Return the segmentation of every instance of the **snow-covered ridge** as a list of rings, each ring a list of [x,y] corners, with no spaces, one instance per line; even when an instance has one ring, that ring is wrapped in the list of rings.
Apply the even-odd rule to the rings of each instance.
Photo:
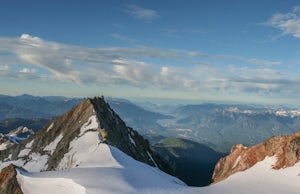
[[[94,115],[90,117],[86,123],[84,123],[80,130],[80,135],[78,136],[81,136],[89,130],[93,130],[94,128],[94,130],[99,128],[99,124],[98,124],[96,115]]]
[[[279,110],[275,111],[275,114],[279,116],[292,117],[292,118],[300,115],[300,110]]]
[[[19,144],[22,141],[26,139],[32,134],[34,133],[33,130],[29,129],[26,127],[21,126],[17,128],[13,130],[12,129],[9,133],[5,134],[1,134],[0,132],[0,150],[4,150],[11,146],[15,144]]]
[[[62,171],[57,171],[34,173],[26,173],[22,171],[18,171],[18,181],[25,194],[38,194],[42,193],[47,194],[54,193],[58,194],[73,193],[73,191],[79,194],[88,193],[92,194],[105,193],[147,193],[168,192],[181,188],[185,188],[186,186],[183,182],[176,178],[164,173],[157,169],[146,164],[139,162],[128,156],[115,147],[102,143],[95,145],[93,154],[89,153],[83,154],[80,159],[85,162],[76,167]]]
[[[220,108],[216,108],[213,112],[225,114],[231,113],[240,114],[245,114],[249,115],[254,114],[260,114],[264,112],[260,111],[259,111],[247,109],[242,109],[238,107],[229,107],[227,108],[223,108],[225,109]]]
[[[97,147],[100,142],[97,129],[98,129],[98,125],[95,114],[93,115],[81,126],[79,136],[74,139],[70,144],[69,150],[59,164],[59,168],[63,169],[75,167],[79,165],[88,165],[85,161],[94,156]],[[40,153],[32,151],[32,146],[34,142],[34,139],[29,142],[25,145],[24,149],[19,152],[17,160],[9,161],[4,161],[0,162],[0,170],[11,163],[12,163],[18,166],[21,166],[25,169],[30,172],[37,172],[42,171],[47,169],[48,165],[48,160],[51,155],[55,152],[57,146],[63,139],[64,135],[61,133],[51,142],[43,148],[43,152]],[[53,127],[53,123],[49,126]],[[90,161],[88,162],[97,163],[95,162]],[[25,157],[28,156],[28,159]]]
[[[273,110],[271,109],[267,110],[263,109],[262,110],[258,110],[242,109],[238,107],[228,107],[230,108],[220,109],[215,109],[215,112],[222,112],[223,114],[230,113],[247,114],[249,115],[254,114],[273,114],[277,116],[294,117],[300,116],[300,110],[294,109],[296,110],[284,109],[277,109]]]
[[[80,135],[70,142],[69,150],[64,156],[60,162],[58,166],[59,169],[63,169],[77,167],[86,167],[97,166],[98,161],[98,157],[97,156],[99,153],[99,145],[101,141],[99,137],[98,125],[95,114],[89,118],[87,122],[83,124],[80,130]]]
[[[149,193],[179,194],[183,193],[190,194],[218,194],[216,193],[229,194],[236,193],[251,194],[255,193],[262,194],[280,194],[285,193],[294,194],[298,194],[300,189],[300,176],[298,176],[300,167],[300,162],[294,166],[278,170],[271,169],[276,161],[276,157],[266,157],[263,161],[259,162],[250,169],[234,174],[224,181],[205,187],[189,187],[176,178],[162,172],[155,168],[143,163],[137,161],[128,156],[115,147],[101,143],[97,145],[95,154],[87,159],[97,161],[97,166],[80,166],[62,171],[57,171],[34,173],[26,173],[19,170],[17,178],[22,190],[26,194],[53,194],[64,194],[68,193],[83,194],[87,193],[92,194],[104,193],[108,194],[121,193],[126,194]]]

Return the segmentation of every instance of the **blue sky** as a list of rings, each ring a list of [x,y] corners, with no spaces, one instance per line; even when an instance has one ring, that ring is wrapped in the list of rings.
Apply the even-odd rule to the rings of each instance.
[[[35,95],[59,95],[77,97],[100,95],[131,98],[141,97],[150,98],[169,98],[208,101],[289,104],[300,105],[299,97],[300,93],[300,52],[300,2],[292,0],[257,0],[249,1],[227,0],[199,0],[181,1],[177,0],[153,1],[61,1],[29,1],[3,0],[0,4],[0,93],[12,95],[27,93]]]

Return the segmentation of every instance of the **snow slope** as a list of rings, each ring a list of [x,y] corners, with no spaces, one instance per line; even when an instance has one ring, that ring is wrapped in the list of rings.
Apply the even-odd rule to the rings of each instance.
[[[279,170],[273,170],[272,165],[276,162],[276,157],[270,157],[258,163],[250,169],[235,174],[223,181],[216,184],[201,188],[189,187],[176,178],[166,174],[155,168],[143,163],[137,161],[128,156],[116,148],[110,145],[99,143],[93,156],[97,159],[97,165],[92,165],[96,164],[94,159],[90,164],[88,161],[77,167],[65,170],[34,173],[28,173],[18,170],[18,181],[25,194],[50,194],[54,193],[59,194],[72,193],[76,194],[121,193],[174,193],[225,194],[241,193],[246,194],[283,194],[294,194],[299,193],[300,187],[300,163],[297,163],[295,166]]]
[[[284,193],[288,194],[299,193],[300,187],[299,181],[300,163],[296,164],[295,166],[279,170],[270,169],[277,159],[274,157],[267,158],[263,161],[258,163],[253,167],[246,171],[237,173],[222,182],[204,188],[189,187],[177,179],[164,173],[157,169],[133,159],[114,147],[109,145],[100,143],[95,150],[98,150],[92,155],[98,160],[95,164],[95,159],[88,163],[89,158],[84,162],[82,166],[80,164],[75,168],[65,170],[34,173],[27,173],[22,171],[18,171],[18,181],[25,194],[40,194],[38,193],[50,194],[54,193],[59,194],[72,193],[76,194],[119,193],[198,193],[213,194],[220,193],[229,194],[236,193],[251,194],[255,193],[272,194],[280,194]]]
[[[258,194],[294,194],[299,193],[300,189],[300,175],[299,177],[300,169],[300,163],[298,162],[293,166],[282,169],[276,170],[272,169],[272,167],[276,162],[277,158],[274,156],[272,157],[266,157],[263,161],[259,162],[249,169],[243,172],[239,172],[220,182],[212,186],[213,189],[226,191],[224,193],[229,193],[230,190],[236,191],[240,191],[236,193],[251,194],[255,193]]]
[[[58,194],[73,193],[108,193],[146,193],[169,192],[187,187],[185,184],[176,178],[166,174],[159,170],[146,164],[137,161],[128,156],[113,146],[101,143],[97,148],[98,153],[94,153],[94,157],[97,158],[97,165],[92,167],[94,160],[90,163],[87,162],[83,163],[83,168],[79,163],[78,167],[70,169],[58,171],[52,171],[36,173],[28,173],[21,171],[18,172],[18,181],[25,194],[36,194],[40,193],[47,194],[54,193]],[[77,192],[72,192],[74,188]]]
[[[93,115],[85,122],[80,130],[80,135],[71,141],[69,146],[69,150],[64,156],[60,162],[58,171],[36,172],[40,169],[45,169],[46,163],[44,159],[47,155],[36,156],[36,159],[27,163],[23,167],[30,172],[18,171],[18,181],[22,189],[25,194],[54,194],[62,194],[71,193],[80,194],[87,193],[91,194],[106,193],[156,193],[161,192],[163,193],[186,187],[187,187],[182,181],[144,163],[135,160],[115,147],[107,144],[101,143],[101,138],[99,137],[98,124]],[[54,141],[43,149],[52,153],[55,149],[57,144],[61,139],[63,135],[59,135]],[[5,162],[0,165],[2,167],[10,163],[21,164],[26,161],[15,161]],[[26,149],[21,153],[26,152],[30,147],[30,143]],[[32,165],[39,167],[35,169]],[[31,156],[37,153],[30,153]]]

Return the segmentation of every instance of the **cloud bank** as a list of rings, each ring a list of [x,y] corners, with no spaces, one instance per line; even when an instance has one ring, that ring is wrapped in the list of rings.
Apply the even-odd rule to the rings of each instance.
[[[68,83],[87,85],[94,85],[119,86],[139,88],[142,90],[149,90],[153,89],[173,91],[187,91],[193,93],[207,93],[221,95],[225,94],[288,95],[295,96],[299,95],[300,87],[300,80],[287,69],[284,72],[282,69],[283,63],[279,61],[271,61],[255,58],[247,58],[239,56],[219,55],[211,55],[195,51],[190,51],[154,48],[152,47],[138,46],[129,48],[123,47],[105,47],[93,48],[70,45],[45,40],[26,34],[16,38],[10,38],[4,37],[0,38],[0,75],[3,80],[13,79],[22,81],[31,80],[39,82]]]

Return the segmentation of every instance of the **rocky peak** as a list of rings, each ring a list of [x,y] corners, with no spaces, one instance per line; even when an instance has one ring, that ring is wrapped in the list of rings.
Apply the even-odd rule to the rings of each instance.
[[[105,101],[103,97],[97,97],[93,99],[86,99],[73,108],[68,112],[52,121],[42,129],[19,144],[0,152],[0,167],[6,166],[10,163],[16,164],[29,171],[37,171],[52,170],[68,168],[72,168],[82,164],[84,158],[80,157],[80,153],[94,153],[90,150],[96,148],[99,143],[106,143],[116,147],[135,159],[153,166],[155,166],[167,172],[168,167],[158,155],[154,154],[151,150],[148,142],[134,130],[126,126],[122,120],[110,107]],[[93,140],[98,139],[98,143],[91,144],[91,137]]]
[[[138,132],[129,127],[127,127],[123,120],[114,112],[106,101],[102,97],[98,97],[90,100],[93,105],[95,111],[99,122],[100,127],[100,131],[102,142],[109,144],[116,147],[128,155],[135,159],[153,166],[155,166],[165,171],[169,171],[167,169],[168,167],[158,155],[152,152],[149,142],[140,135],[139,136]]]
[[[246,170],[250,168],[267,157],[276,156],[277,160],[275,164],[271,167],[274,169],[279,169],[292,166],[300,160],[300,130],[295,133],[291,135],[287,135],[277,136],[271,138],[261,143],[254,146],[249,147],[239,144],[233,146],[229,155],[225,157],[220,159],[215,168],[212,179],[214,183],[221,181],[225,179],[231,175],[237,172]]]

